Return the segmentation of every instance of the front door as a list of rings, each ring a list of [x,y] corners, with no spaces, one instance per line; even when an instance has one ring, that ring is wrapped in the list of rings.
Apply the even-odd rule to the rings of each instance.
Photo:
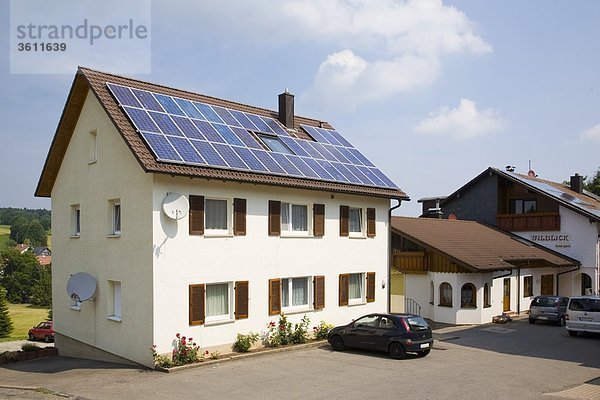
[[[509,278],[504,278],[503,285],[503,311],[505,312],[510,310],[511,308],[510,304],[511,290],[511,279]]]
[[[550,274],[548,275],[542,275],[541,278],[541,295],[553,295],[554,293],[554,275]]]

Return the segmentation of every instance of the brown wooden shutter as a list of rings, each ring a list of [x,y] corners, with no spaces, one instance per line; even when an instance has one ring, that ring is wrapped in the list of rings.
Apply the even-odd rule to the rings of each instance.
[[[242,236],[246,235],[246,215],[247,211],[246,204],[246,199],[234,198],[233,204],[234,206],[234,235],[238,236]]]
[[[374,208],[367,208],[367,237],[371,238],[376,236],[376,209]]]
[[[249,285],[248,281],[239,281],[235,283],[235,319],[243,319],[248,318],[248,289]]]
[[[205,284],[196,284],[194,285],[189,285],[189,325],[200,325],[204,323],[205,315]]]
[[[317,310],[323,309],[325,306],[325,276],[314,276],[314,282],[313,286],[314,290],[314,309]]]
[[[281,310],[281,279],[269,279],[269,315],[276,315],[280,314]]]
[[[340,205],[340,236],[349,236],[349,206]]]
[[[320,237],[324,236],[325,208],[325,204],[313,204],[313,233],[315,237]]]
[[[269,236],[276,236],[280,235],[281,229],[281,202],[277,201],[269,200],[269,204],[268,208],[269,210],[268,226]]]
[[[349,274],[340,274],[339,277],[339,305],[342,306],[347,306],[348,304],[349,292]]]
[[[189,218],[189,235],[204,235],[204,196],[200,196],[190,195],[189,198],[190,207]]]
[[[374,302],[375,300],[375,276],[376,276],[375,272],[368,272],[366,278],[366,298],[367,302]]]

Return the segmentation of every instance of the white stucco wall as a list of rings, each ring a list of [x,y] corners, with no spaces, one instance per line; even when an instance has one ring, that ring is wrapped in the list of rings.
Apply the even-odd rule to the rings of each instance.
[[[152,342],[152,177],[144,173],[94,96],[89,92],[52,191],[53,257],[53,314],[56,331],[65,336],[142,364],[152,364],[150,349]],[[80,312],[69,309],[73,301],[67,296],[66,287],[70,275],[78,272],[87,272],[97,280],[97,289],[93,300],[82,303]],[[106,319],[109,313],[108,280],[120,281],[122,285],[122,322]],[[111,216],[109,199],[120,199],[122,212],[122,237],[109,237]],[[72,212],[70,207],[79,203],[81,211],[81,233],[79,238],[72,237]],[[96,130],[98,153],[97,161],[90,163],[91,133]]]
[[[269,321],[276,321],[278,316],[268,316],[268,279],[325,275],[325,309],[317,311],[310,310],[289,315],[290,322],[298,322],[305,314],[311,319],[310,330],[322,320],[334,324],[342,324],[369,312],[385,312],[387,308],[387,287],[382,289],[382,280],[387,280],[388,213],[390,200],[269,186],[220,182],[158,175],[154,177],[153,208],[154,320],[154,340],[159,352],[170,352],[175,333],[193,337],[203,349],[221,347],[228,350],[238,333],[265,332]],[[188,217],[176,221],[168,219],[161,210],[161,204],[167,192],[173,192],[231,199],[236,198],[247,198],[247,232],[245,236],[212,237],[188,235]],[[213,325],[190,326],[188,322],[188,285],[234,281],[249,280],[249,318]],[[268,236],[268,200],[311,205],[315,203],[325,204],[325,236],[321,238],[308,237],[300,238]],[[376,302],[347,307],[338,307],[338,277],[340,273],[376,272]],[[376,238],[356,239],[339,236],[339,205],[376,208]]]

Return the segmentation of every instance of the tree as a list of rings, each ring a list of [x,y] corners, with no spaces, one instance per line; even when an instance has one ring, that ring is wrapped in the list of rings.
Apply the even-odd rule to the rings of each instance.
[[[39,272],[39,276],[37,280],[33,285],[32,289],[31,304],[39,306],[43,306],[47,307],[51,306],[52,302],[52,284],[51,271],[50,267],[38,266]]]
[[[13,330],[13,326],[11,318],[8,311],[8,305],[6,299],[6,290],[0,286],[0,338],[7,337],[11,334]]]
[[[19,243],[24,243],[27,241],[34,246],[47,246],[47,237],[46,232],[41,222],[38,219],[28,220],[24,217],[17,217],[11,225],[10,238]]]
[[[588,191],[600,196],[600,166],[594,175],[590,180],[590,178],[586,176],[584,180],[584,189],[588,190]]]
[[[33,288],[40,279],[42,268],[39,264],[34,254],[30,252],[21,253],[14,249],[9,249],[0,253],[0,283],[7,291],[6,298],[13,303],[29,303],[33,295]]]

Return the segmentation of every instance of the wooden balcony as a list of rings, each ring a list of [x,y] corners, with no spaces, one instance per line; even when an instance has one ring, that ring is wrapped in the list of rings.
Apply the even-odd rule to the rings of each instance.
[[[560,230],[560,214],[557,212],[547,212],[543,213],[510,214],[497,214],[497,224],[499,228],[505,231],[515,232],[520,231],[556,231]]]
[[[393,268],[398,271],[405,273],[427,273],[427,266],[426,257],[424,252],[401,252],[393,254]]]

